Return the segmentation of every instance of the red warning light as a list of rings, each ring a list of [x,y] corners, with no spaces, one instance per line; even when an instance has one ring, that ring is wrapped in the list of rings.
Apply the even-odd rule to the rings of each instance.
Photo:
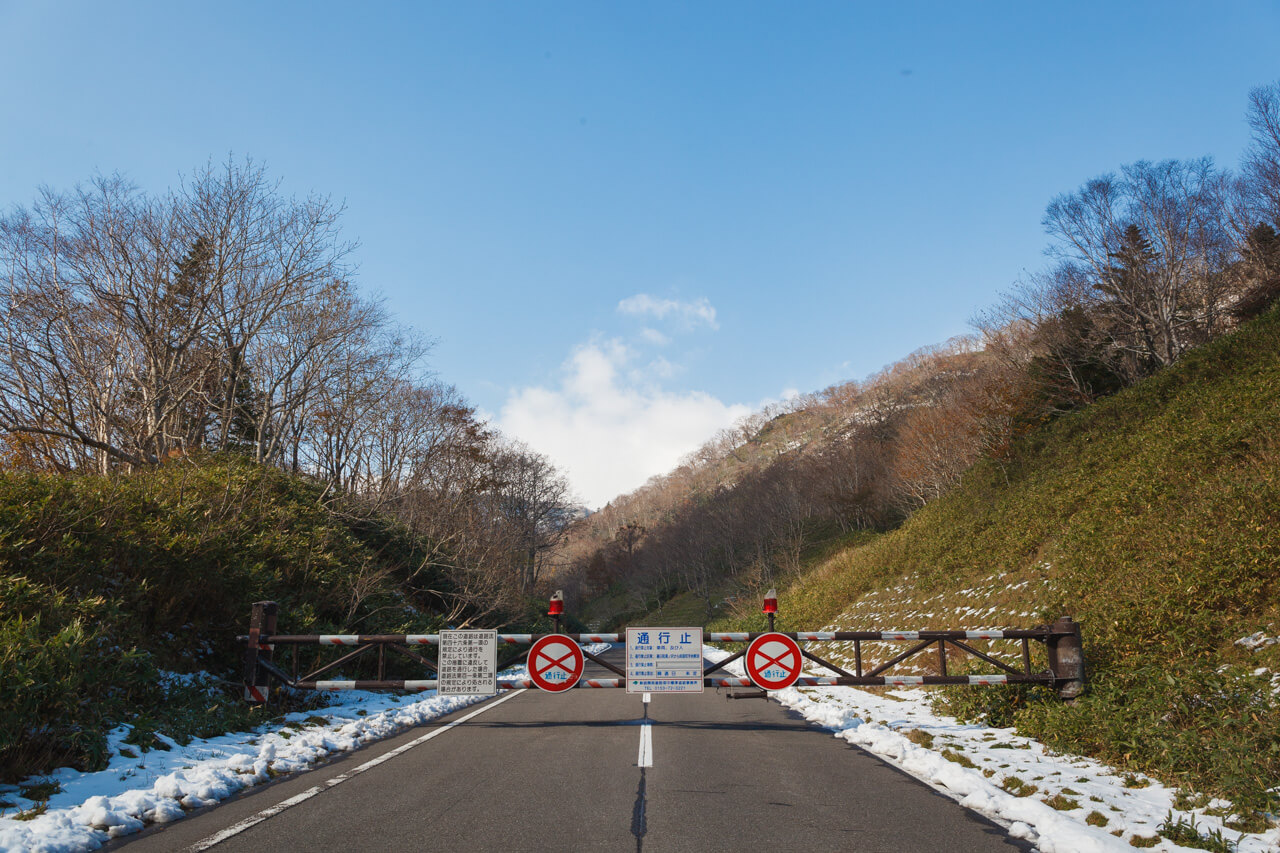
[[[558,590],[550,597],[548,615],[553,616],[563,615],[563,595],[562,591]]]
[[[763,605],[762,612],[766,614],[776,613],[778,610],[776,589],[770,589],[766,594]]]

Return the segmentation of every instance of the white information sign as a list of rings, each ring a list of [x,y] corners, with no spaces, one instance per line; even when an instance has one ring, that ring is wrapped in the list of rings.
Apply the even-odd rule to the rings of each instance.
[[[627,628],[627,693],[703,693],[703,685],[702,629],[691,627],[661,628]]]
[[[497,632],[493,630],[442,630],[438,650],[438,695],[492,695],[497,693],[496,669],[497,647]]]

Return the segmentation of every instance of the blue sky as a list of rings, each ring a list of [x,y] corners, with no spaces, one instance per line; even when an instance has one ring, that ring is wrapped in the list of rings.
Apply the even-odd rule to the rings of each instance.
[[[1280,2],[1181,3],[284,3],[0,2],[0,206],[29,203],[41,184],[65,189],[97,172],[119,171],[157,192],[209,158],[251,155],[294,192],[317,191],[347,202],[344,235],[360,240],[358,281],[384,298],[397,319],[438,339],[429,364],[511,434],[554,458],[592,507],[643,483],[739,416],[788,394],[866,376],[915,349],[968,331],[968,320],[1025,272],[1043,266],[1041,215],[1051,197],[1132,160],[1209,155],[1233,167],[1249,140],[1243,112],[1250,87],[1280,80]]]

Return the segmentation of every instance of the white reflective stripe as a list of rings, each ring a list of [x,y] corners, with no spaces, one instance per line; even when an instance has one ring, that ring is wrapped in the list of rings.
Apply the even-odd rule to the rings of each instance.
[[[1001,630],[992,630],[988,631],[965,631],[965,637],[971,639],[999,639],[1004,637],[1004,632]]]
[[[733,632],[714,632],[710,634],[710,641],[731,642],[749,641],[749,633]]]
[[[924,683],[923,676],[885,676],[884,681],[886,685],[920,685]]]
[[[510,644],[531,643],[533,640],[533,634],[499,634],[498,639],[503,642]]]
[[[641,732],[637,766],[643,768],[652,767],[652,749],[651,724],[645,722],[641,727]]]
[[[358,645],[358,635],[319,635],[319,643],[323,645]]]
[[[614,688],[623,686],[621,679],[585,679],[578,682],[576,686],[582,688]]]
[[[439,640],[439,635],[430,634],[428,635],[405,635],[405,643],[410,645],[415,644],[423,645],[430,644],[437,644]]]
[[[972,675],[968,676],[969,684],[974,685],[986,685],[1007,684],[1007,676],[1002,674],[995,675]]]
[[[880,637],[886,640],[919,640],[919,631],[893,631],[891,632],[881,632]]]
[[[807,677],[801,676],[796,683],[805,686],[814,686],[837,685],[839,680],[835,677]]]
[[[438,684],[437,680],[406,680],[404,683],[404,689],[411,690],[435,689]]]
[[[355,689],[356,682],[351,680],[335,680],[331,681],[319,681],[315,682],[317,690],[348,690]]]
[[[802,640],[825,641],[832,640],[836,637],[834,632],[797,632],[796,638]]]

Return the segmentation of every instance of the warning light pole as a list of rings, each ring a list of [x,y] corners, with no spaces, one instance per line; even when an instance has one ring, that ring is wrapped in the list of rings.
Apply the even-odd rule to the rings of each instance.
[[[771,588],[765,595],[762,611],[767,617],[769,630],[772,633],[775,629],[775,617],[778,607],[776,589]]]
[[[554,618],[554,633],[558,634],[562,633],[561,626],[561,619],[563,612],[563,594],[562,590],[558,590],[550,597],[548,615]]]

